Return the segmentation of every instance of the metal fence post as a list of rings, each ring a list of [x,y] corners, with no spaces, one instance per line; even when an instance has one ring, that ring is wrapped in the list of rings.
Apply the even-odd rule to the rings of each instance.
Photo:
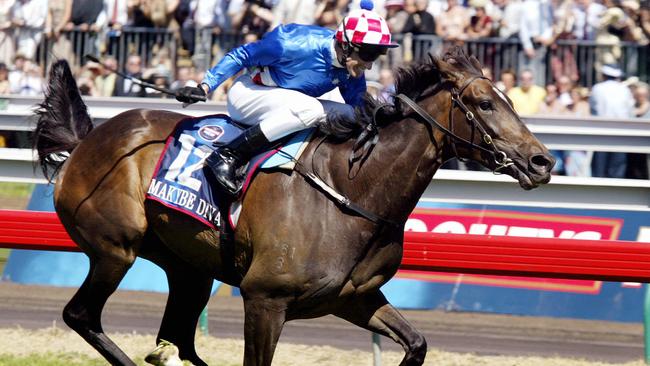
[[[646,365],[650,365],[650,288],[650,284],[645,284],[645,298],[643,302],[643,337],[645,357],[645,361]]]
[[[199,329],[202,335],[206,336],[209,335],[208,326],[208,307],[206,304],[206,306],[202,311],[199,318]]]
[[[372,332],[372,339],[373,361],[373,366],[381,366],[381,344],[380,335],[376,333]]]

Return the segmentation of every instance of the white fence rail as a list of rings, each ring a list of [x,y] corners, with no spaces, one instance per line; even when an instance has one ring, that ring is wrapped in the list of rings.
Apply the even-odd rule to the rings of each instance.
[[[650,211],[650,181],[598,178],[554,177],[551,183],[532,192],[523,192],[512,178],[484,172],[441,170],[425,193],[423,200],[439,202],[499,204],[556,207],[579,207],[597,209],[617,209]],[[523,118],[531,130],[551,149],[634,152],[650,154],[650,120],[638,120],[574,119],[532,116]],[[174,100],[121,98],[86,98],[86,103],[93,118],[99,123],[125,110],[138,108],[170,110],[191,115],[201,115],[215,113],[227,113],[224,103],[197,103],[186,109]],[[0,149],[0,181],[19,182],[45,182],[39,170],[34,171],[33,164],[35,157],[30,149]],[[12,96],[7,98],[4,110],[0,111],[0,130],[29,131],[34,127],[31,117],[33,108],[42,99]]]
[[[558,117],[525,116],[523,120],[529,128],[549,149],[558,150],[582,150],[639,153],[650,154],[650,119],[612,119],[592,117],[585,119]]]
[[[195,116],[218,113],[226,113],[225,103],[196,103],[187,108],[182,108],[182,104],[174,100],[168,99],[144,98],[111,97],[109,98],[84,98],[90,114],[96,122],[100,123],[126,110],[139,108],[146,109],[156,109],[169,110]],[[39,102],[43,102],[41,97],[8,96],[0,96],[1,103],[0,108],[0,130],[26,131],[33,130],[33,111]]]
[[[620,210],[641,211],[650,211],[650,181],[644,180],[580,177],[553,176],[550,183],[531,191],[525,191],[521,189],[513,178],[503,175],[495,175],[489,172],[483,172],[452,170],[439,170],[426,190],[421,200],[427,202],[466,204],[491,204],[520,206]]]
[[[562,117],[525,116],[523,119],[532,132],[551,149],[560,150],[578,150],[650,153],[650,120],[646,119],[615,120],[599,118],[582,119]],[[187,108],[183,109],[181,104],[174,100],[166,99],[138,98],[113,98],[85,98],[91,116],[99,123],[123,111],[136,108],[169,110],[195,116],[213,113],[226,113],[225,103],[196,103]],[[0,100],[4,99],[4,109],[0,110],[0,130],[28,131],[33,129],[32,113],[34,106],[43,99],[35,97],[0,96]]]

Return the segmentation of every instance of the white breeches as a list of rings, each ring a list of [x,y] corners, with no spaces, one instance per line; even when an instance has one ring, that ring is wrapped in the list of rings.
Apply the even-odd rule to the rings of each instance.
[[[228,92],[227,105],[229,116],[239,122],[251,126],[258,124],[266,138],[270,141],[274,141],[291,133],[307,128],[324,121],[328,113],[334,113],[345,114],[352,118],[354,113],[353,107],[347,104],[315,98],[294,90],[259,85],[254,83],[247,73],[237,78]]]

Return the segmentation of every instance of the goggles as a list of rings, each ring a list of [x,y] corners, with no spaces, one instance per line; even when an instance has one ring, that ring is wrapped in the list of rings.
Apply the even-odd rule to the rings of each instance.
[[[354,46],[353,49],[358,55],[361,60],[365,62],[373,62],[381,56],[386,54],[386,49],[382,47],[362,47]]]

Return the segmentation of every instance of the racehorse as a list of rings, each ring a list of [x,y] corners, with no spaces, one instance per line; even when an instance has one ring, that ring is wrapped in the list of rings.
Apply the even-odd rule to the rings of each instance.
[[[396,273],[402,257],[404,224],[438,168],[452,157],[471,159],[492,170],[513,176],[526,191],[548,181],[555,161],[546,148],[529,132],[514,110],[510,100],[482,75],[479,62],[456,47],[445,54],[398,71],[395,102],[383,105],[369,100],[353,122],[332,118],[318,131],[298,161],[303,172],[262,171],[255,177],[243,199],[243,208],[231,243],[221,243],[219,233],[206,225],[144,197],[165,141],[183,115],[164,110],[128,110],[94,128],[66,62],[61,60],[51,68],[48,91],[37,113],[39,119],[35,134],[35,144],[44,173],[50,178],[57,174],[54,197],[56,212],[70,236],[90,259],[89,275],[62,312],[65,322],[114,365],[134,365],[133,361],[102,331],[101,314],[106,302],[138,255],[155,263],[168,274],[169,294],[158,337],[178,345],[181,358],[198,365],[206,365],[195,352],[194,339],[198,317],[208,300],[213,279],[241,288],[245,313],[245,366],[270,365],[284,322],[333,314],[368,330],[387,336],[403,346],[405,354],[401,365],[422,365],[426,354],[426,340],[386,299],[379,289]],[[353,205],[343,206],[313,180],[305,179],[310,174]]]

